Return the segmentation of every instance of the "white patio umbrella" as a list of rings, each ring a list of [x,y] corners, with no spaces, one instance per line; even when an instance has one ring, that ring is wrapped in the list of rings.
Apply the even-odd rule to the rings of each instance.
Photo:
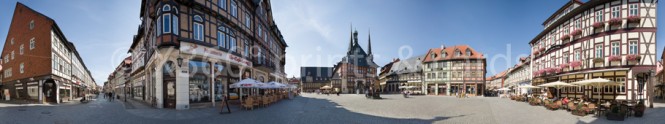
[[[408,89],[415,88],[415,86],[401,86],[397,88],[401,89]]]
[[[505,88],[502,88],[496,90],[503,91],[504,96],[506,93],[506,91],[512,90],[508,88],[503,87]]]
[[[273,81],[272,82],[268,82],[267,84],[275,88],[285,88],[289,87],[285,84]]]
[[[236,83],[230,85],[230,88],[255,88],[262,87],[263,83],[260,82],[250,78],[246,78],[248,79],[244,79]],[[242,90],[240,90],[239,97],[241,102],[243,101],[242,96]]]
[[[576,86],[568,83],[567,83],[559,81],[555,81],[557,82],[552,82],[544,84],[539,85],[539,87],[553,87],[557,89],[557,96],[560,97],[560,94],[559,89],[562,87]]]
[[[524,86],[519,86],[519,88],[526,88],[527,90],[536,88],[540,88],[540,87],[529,85],[522,85]],[[527,92],[528,94],[528,91]]]
[[[571,83],[572,84],[583,86],[592,86],[597,88],[601,88],[605,86],[618,85],[623,84],[621,83],[620,83],[605,79],[601,78],[594,78],[596,79],[592,79],[584,80],[580,81]],[[598,100],[599,102],[601,97],[600,95],[600,91],[598,94],[599,96]]]
[[[326,85],[326,86],[321,87],[320,89],[331,89],[332,87]]]

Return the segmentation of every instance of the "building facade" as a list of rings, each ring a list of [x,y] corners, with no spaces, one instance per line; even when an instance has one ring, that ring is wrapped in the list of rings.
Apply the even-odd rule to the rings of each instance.
[[[407,90],[413,91],[414,94],[420,94],[424,93],[423,83],[422,78],[423,77],[422,72],[423,68],[422,67],[422,60],[425,56],[423,55],[402,60],[393,62],[389,71],[385,75],[386,84],[383,87],[383,93],[399,93],[402,91],[401,86],[410,87],[414,87]]]
[[[454,95],[460,93],[465,93],[470,96],[479,96],[484,94],[485,87],[486,61],[482,53],[476,51],[467,45],[460,45],[449,47],[433,48],[429,50],[422,61],[423,66],[423,72],[425,85],[423,85],[423,89],[427,89],[425,94],[436,95]]]
[[[348,49],[346,55],[342,60],[333,66],[334,75],[330,75],[333,77],[331,82],[334,88],[340,88],[342,93],[353,93],[360,94],[368,92],[371,90],[379,91],[378,85],[379,85],[377,72],[376,71],[379,66],[373,61],[373,56],[371,48],[371,37],[372,36],[368,35],[368,48],[367,52],[359,45],[358,40],[358,32],[356,31],[351,33]]]
[[[511,88],[511,85],[510,85],[506,83],[507,75],[506,77],[507,72],[511,71],[512,69],[513,68],[508,68],[508,69],[498,73],[495,75],[488,78],[486,78],[487,86],[486,88],[496,90],[502,88]]]
[[[575,0],[571,0],[543,22],[544,30],[529,43],[532,48],[532,62],[533,86],[556,81],[573,82],[595,78],[603,78],[623,83],[621,86],[611,86],[600,88],[594,88],[585,86],[564,88],[559,91],[562,96],[579,98],[583,96],[594,99],[638,100],[648,95],[644,88],[644,80],[649,77],[649,71],[656,69],[656,7],[657,1],[649,0],[595,0],[585,3]],[[550,89],[551,94],[556,94],[556,90]]]
[[[532,76],[531,76],[530,57],[524,57],[520,58],[519,63],[514,66],[506,75],[506,79],[505,84],[508,84],[509,86],[513,86],[512,88],[516,90],[515,93],[519,94],[523,94],[527,93],[529,89],[523,88],[519,88],[520,86],[524,86],[531,85],[531,80]]]
[[[142,22],[139,33],[145,47],[145,63],[143,72],[147,86],[146,101],[155,102],[157,108],[188,109],[192,106],[214,106],[216,101],[220,101],[223,95],[233,92],[238,92],[237,89],[228,89],[229,85],[243,79],[252,78],[264,82],[274,81],[281,82],[287,82],[284,70],[285,60],[284,56],[287,45],[272,16],[271,9],[271,1],[267,0],[260,1],[252,0],[211,0],[207,1],[199,0],[194,1],[186,0],[143,0],[140,15]],[[139,72],[135,79],[139,82],[141,77]]]
[[[332,85],[331,84],[331,77],[333,73],[333,68],[331,67],[301,67],[301,74],[300,81],[303,82],[299,85],[302,87],[300,87],[303,92],[314,92],[318,90],[322,87],[327,85],[328,86]]]
[[[301,83],[301,82],[300,78],[298,78],[294,76],[294,77],[288,79],[287,85],[288,84],[297,88],[300,89]]]
[[[17,3],[14,12],[2,53],[2,86],[3,92],[9,93],[11,99],[15,99],[26,100],[39,103],[59,103],[68,101],[81,96],[93,90],[95,83],[91,76],[90,72],[85,65],[74,46],[74,44],[66,39],[63,33],[53,19],[34,10],[21,3]]]

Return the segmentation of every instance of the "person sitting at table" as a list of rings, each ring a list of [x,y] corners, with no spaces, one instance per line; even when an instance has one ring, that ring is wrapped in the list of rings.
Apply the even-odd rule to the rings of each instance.
[[[565,105],[567,105],[569,101],[568,97],[564,97],[562,100],[562,104]]]

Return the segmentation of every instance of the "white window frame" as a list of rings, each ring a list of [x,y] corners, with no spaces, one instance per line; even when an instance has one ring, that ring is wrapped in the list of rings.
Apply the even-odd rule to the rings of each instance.
[[[35,49],[36,45],[35,42],[35,38],[33,38],[35,37],[31,38],[30,43],[30,50]]]
[[[636,3],[631,4],[627,5],[629,6],[629,11],[628,9],[629,15],[630,16],[639,16],[639,5]]]
[[[21,44],[19,48],[19,55],[23,55],[24,53],[24,44]]]
[[[629,54],[637,54],[639,53],[638,48],[638,41],[636,40],[631,40],[627,41],[629,42]]]
[[[620,6],[613,6],[615,7],[611,7],[611,17],[612,19],[616,18],[620,18],[621,16],[620,9],[621,11]]]
[[[251,28],[251,22],[252,24],[251,18],[251,14],[250,16],[249,12],[245,11],[245,16],[244,14],[245,20],[245,27],[252,29]]]
[[[29,24],[29,28],[30,30],[34,29],[35,25],[34,20],[31,20]]]
[[[24,63],[20,63],[20,73],[23,74],[24,72]]]
[[[612,47],[611,54],[614,55],[620,55],[620,45],[619,41],[617,41],[609,43],[611,44],[611,49]]]
[[[218,1],[218,6],[224,10],[226,10],[227,2],[226,0],[218,0],[217,3]]]
[[[231,0],[231,9],[230,7],[231,11],[231,15],[236,18],[238,17],[237,3],[236,0]]]
[[[595,46],[595,58],[601,58],[605,57],[603,55],[603,45],[601,44],[599,44]]]
[[[162,26],[163,29],[162,30],[163,34],[170,33],[171,33],[172,26],[171,23],[172,18],[171,20],[171,14],[169,13],[165,13],[161,19],[162,23],[161,22]],[[167,7],[166,5],[165,8]]]
[[[593,21],[598,22],[603,22],[604,21],[603,14],[603,10],[598,10],[600,11],[596,11],[595,14],[595,19],[594,17],[595,20]]]
[[[193,19],[194,19],[193,27],[194,29],[193,33],[194,35],[194,39],[200,41],[204,41],[204,36],[203,34],[205,29],[204,28],[203,24],[202,24],[204,20],[203,19],[201,16],[197,15],[195,15]],[[197,17],[201,19],[202,20],[197,20],[196,21]]]

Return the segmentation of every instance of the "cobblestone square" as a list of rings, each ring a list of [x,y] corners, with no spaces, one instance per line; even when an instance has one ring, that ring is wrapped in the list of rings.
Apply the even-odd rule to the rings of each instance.
[[[413,96],[407,99],[400,95],[383,95],[384,99],[378,100],[366,99],[363,95],[349,94],[342,94],[341,96],[316,94],[303,94],[303,96],[288,100],[284,100],[269,106],[252,110],[242,110],[236,105],[232,105],[232,114],[219,114],[218,108],[207,108],[183,110],[161,109],[155,109],[136,102],[124,103],[118,100],[111,102],[105,99],[96,99],[89,103],[46,106],[0,104],[0,123],[7,124],[61,123],[81,124],[86,123],[114,124],[119,123],[292,123],[307,124],[316,123],[320,124],[361,123],[403,124],[408,123],[420,124],[435,123],[462,123],[485,124],[491,123],[508,124],[530,124],[534,123],[549,124],[594,123],[629,123],[654,124],[662,122],[665,115],[665,106],[658,104],[652,109],[647,109],[645,117],[639,118],[629,117],[624,121],[607,121],[605,117],[597,118],[593,115],[581,117],[575,116],[564,110],[550,111],[541,106],[531,106],[526,103],[493,97],[476,97],[461,99],[453,97],[431,96]]]

